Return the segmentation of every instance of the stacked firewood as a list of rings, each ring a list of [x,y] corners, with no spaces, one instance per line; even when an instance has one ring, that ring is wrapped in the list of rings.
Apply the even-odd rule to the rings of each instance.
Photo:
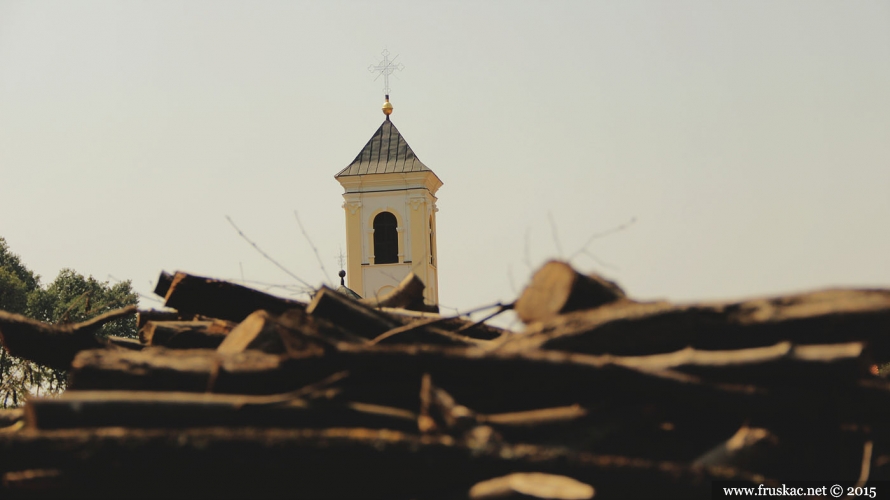
[[[879,376],[877,366],[890,360],[890,290],[832,290],[743,302],[686,305],[633,301],[614,283],[553,260],[541,268],[516,302],[496,309],[512,309],[527,326],[520,334],[468,319],[432,313],[422,302],[423,283],[411,274],[388,297],[364,301],[322,286],[309,304],[277,297],[232,283],[180,273],[162,274],[156,293],[164,297],[168,311],[138,311],[139,340],[96,337],[99,326],[137,311],[133,308],[115,311],[81,324],[49,325],[0,311],[0,339],[9,353],[69,372],[69,389],[58,398],[30,398],[23,410],[0,411],[0,496],[7,498],[62,497],[238,498],[247,497],[458,499],[463,498],[709,498],[714,480],[778,485],[789,479],[873,480],[890,478],[890,383]]]

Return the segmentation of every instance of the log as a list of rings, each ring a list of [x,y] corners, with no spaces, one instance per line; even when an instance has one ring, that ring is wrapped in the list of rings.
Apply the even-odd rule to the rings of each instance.
[[[477,483],[469,490],[469,497],[474,500],[534,498],[540,499],[563,500],[585,500],[593,498],[595,493],[594,488],[589,485],[565,476],[540,473],[515,473],[491,479]]]
[[[572,451],[559,447],[489,443],[481,447],[446,436],[417,436],[394,431],[353,428],[310,429],[203,428],[193,429],[137,429],[99,428],[91,429],[32,431],[0,436],[0,471],[35,469],[60,469],[79,482],[67,485],[66,495],[139,498],[200,497],[227,498],[295,496],[318,498],[464,498],[474,483],[516,472],[536,472],[569,476],[583,483],[594,485],[602,498],[709,498],[712,480],[742,480],[753,484],[776,485],[775,481],[729,468],[694,467],[679,463]]]
[[[784,363],[813,377],[813,382],[803,379],[785,389],[739,383],[717,384],[667,368],[664,360],[656,359],[648,366],[642,361],[548,351],[509,353],[488,352],[480,349],[405,345],[393,346],[364,346],[340,343],[334,352],[291,360],[250,350],[226,357],[212,351],[147,349],[141,352],[87,351],[77,357],[71,371],[71,387],[77,389],[112,389],[206,391],[210,385],[215,392],[253,394],[285,392],[346,369],[352,374],[343,396],[352,400],[418,410],[422,374],[430,373],[438,386],[446,390],[460,403],[482,414],[503,413],[587,403],[625,409],[631,413],[648,404],[660,409],[652,418],[688,418],[689,412],[698,411],[702,417],[725,418],[737,429],[746,418],[760,418],[770,421],[780,418],[779,409],[793,415],[833,406],[825,399],[832,393],[850,393],[856,379],[848,376],[830,381],[832,377],[818,375],[821,369],[831,374],[849,372],[846,363],[859,364],[861,360],[848,350],[823,359],[773,359],[772,363]],[[856,417],[876,422],[890,411],[879,407],[860,411],[861,401],[831,411],[849,415],[860,410]],[[678,361],[680,368],[696,364],[718,370],[713,360],[692,358]],[[766,366],[761,360],[748,358],[748,364]],[[577,391],[576,387],[596,387],[596,391]],[[772,405],[771,392],[779,401]]]
[[[481,340],[494,340],[509,336],[513,332],[484,323],[478,323],[468,318],[459,316],[444,316],[437,313],[423,312],[389,308],[381,308],[380,310],[395,318],[400,322],[406,325],[417,322],[436,319],[435,326],[440,329],[448,331],[469,338]]]
[[[478,418],[475,412],[465,406],[458,404],[450,394],[443,389],[435,386],[431,388],[431,415],[438,428],[445,428],[460,433],[468,430],[478,424]]]
[[[16,314],[0,311],[0,341],[10,354],[54,369],[67,370],[78,351],[102,347],[105,344],[96,338],[95,334],[103,324],[137,313],[137,306],[129,306],[124,308],[110,311],[80,323],[51,325]]]
[[[281,318],[272,315],[266,311],[261,310],[253,313],[235,327],[230,334],[217,348],[217,352],[221,354],[235,354],[250,349],[271,353],[282,353],[289,352],[294,355],[322,355],[325,347],[320,338],[303,335],[301,331],[290,328]],[[299,315],[303,311],[297,311]]]
[[[762,470],[764,462],[770,462],[776,455],[776,449],[779,443],[778,438],[767,429],[744,426],[729,439],[710,450],[693,461],[693,465],[718,466],[726,466],[738,468],[745,470]]]
[[[601,360],[560,353],[522,353],[514,355],[488,355],[484,350],[460,348],[433,348],[429,346],[361,346],[338,344],[338,351],[324,356],[290,359],[250,350],[233,355],[223,355],[207,350],[172,350],[151,347],[140,352],[96,350],[83,352],[76,358],[71,371],[71,389],[103,389],[207,391],[223,393],[266,394],[289,391],[343,370],[351,372],[350,383],[343,388],[364,397],[353,400],[417,410],[419,403],[420,380],[425,372],[431,373],[439,386],[445,388],[466,405],[484,413],[502,413],[612,398],[617,402],[654,397],[673,401],[685,392],[691,397],[717,397],[727,391],[745,400],[749,389],[725,389],[697,382],[694,377],[644,372]],[[599,387],[597,393],[579,392],[571,388],[588,385]],[[658,391],[674,392],[659,396]]]
[[[278,297],[256,290],[222,280],[191,275],[177,271],[165,296],[165,306],[187,314],[198,314],[210,317],[239,322],[255,311],[266,310],[274,314],[280,314],[290,309],[305,309],[306,305],[299,301]]]
[[[481,423],[497,426],[514,426],[527,427],[570,422],[580,419],[588,415],[588,411],[578,405],[566,406],[540,409],[518,412],[484,415],[478,415],[477,420]]]
[[[374,309],[358,301],[349,298],[323,285],[305,311],[312,317],[322,318],[335,323],[339,326],[354,334],[367,339],[372,339],[395,328],[403,326],[403,323],[390,315]]]
[[[411,271],[399,284],[396,288],[391,291],[385,296],[377,298],[364,298],[359,301],[373,308],[399,308],[408,310],[432,312],[438,312],[437,306],[434,311],[424,304],[424,298],[423,294],[425,287],[424,282]]]
[[[647,372],[617,363],[608,357],[544,351],[511,354],[491,353],[476,349],[406,345],[398,346],[359,346],[339,343],[336,349],[321,356],[290,359],[249,350],[234,356],[221,356],[211,351],[146,349],[142,352],[87,351],[76,358],[71,375],[72,390],[97,389],[166,390],[242,394],[273,394],[291,391],[346,369],[351,377],[336,385],[339,400],[393,407],[424,415],[421,397],[421,381],[426,372],[456,403],[476,414],[476,421],[490,425],[512,442],[562,443],[566,446],[661,459],[692,460],[724,440],[745,423],[787,434],[828,436],[846,422],[878,427],[890,417],[890,387],[879,386],[859,387],[852,378],[815,377],[813,383],[802,377],[797,383],[762,386],[743,384],[715,384],[671,370]],[[533,422],[534,412],[549,408],[558,412],[587,412],[582,416]],[[820,460],[805,463],[822,471],[840,470],[835,464],[809,449],[806,455]],[[807,362],[839,374],[831,363],[801,359],[793,362],[806,371]],[[443,420],[438,410],[430,411],[432,395],[427,403],[427,424]],[[441,423],[438,427],[458,438],[465,425],[450,427]],[[533,421],[527,425],[510,425],[510,413]],[[703,365],[720,366],[707,359],[697,359]]]
[[[452,346],[489,346],[491,342],[462,335],[433,326],[439,322],[439,317],[423,321],[416,321],[387,331],[372,340],[369,345],[406,344],[418,344]]]
[[[577,422],[588,414],[587,410],[577,405],[487,415],[478,413],[458,403],[448,392],[438,388],[431,389],[430,418],[433,424],[430,428],[444,430],[452,434],[459,434],[478,426],[489,426],[500,432],[505,431],[515,438],[519,436],[526,438],[533,436],[531,441],[527,439],[519,439],[515,442],[532,442],[542,434],[549,434],[552,439],[553,426]],[[522,428],[535,428],[533,432],[522,432]],[[425,405],[422,400],[422,412]]]
[[[174,276],[169,273],[165,271],[162,271],[159,276],[158,281],[154,290],[155,294],[161,297],[166,297],[167,294],[173,282]]]
[[[167,310],[161,310],[151,309],[149,310],[140,310],[137,314],[137,330],[142,328],[148,321],[184,321],[207,320],[212,320],[212,318],[201,317],[200,315],[188,314],[183,314],[177,311]]]
[[[310,316],[327,320],[360,337],[371,340],[373,344],[381,343],[388,344],[419,343],[438,345],[465,346],[486,344],[486,342],[438,328],[432,325],[447,319],[437,315],[429,316],[413,321],[404,316],[399,317],[369,306],[326,287],[321,287],[306,310]]]
[[[562,424],[578,420],[588,414],[587,410],[577,405],[495,414],[480,414],[467,407],[460,404],[445,390],[434,386],[428,373],[423,376],[421,391],[421,409],[419,418],[423,419],[426,414],[432,423],[427,423],[426,427],[462,432],[479,425],[491,425],[499,428],[508,427],[526,427],[547,426],[553,424]],[[425,425],[420,425],[422,433]]]
[[[841,423],[852,422],[878,427],[890,417],[890,386],[871,384],[863,391],[847,375],[830,382],[830,377],[816,377],[817,383],[809,383],[806,377],[791,385],[787,381],[777,386],[717,385],[702,382],[699,378],[665,370],[656,373],[639,370],[647,364],[609,357],[556,352],[490,353],[480,349],[436,348],[429,346],[361,346],[339,343],[336,350],[317,357],[290,359],[249,350],[232,357],[206,351],[167,351],[150,348],[141,353],[92,351],[80,354],[74,365],[89,356],[96,356],[106,366],[89,366],[72,371],[72,389],[83,389],[92,380],[93,388],[164,389],[202,391],[248,394],[287,392],[318,380],[337,370],[350,370],[351,377],[337,385],[341,400],[398,408],[413,413],[422,410],[420,382],[426,372],[452,399],[451,407],[466,406],[478,422],[494,426],[500,434],[515,442],[562,443],[569,446],[662,459],[691,460],[724,440],[746,422],[783,434],[806,436],[812,449],[799,446],[811,460],[797,459],[799,471],[816,470],[823,474],[843,470],[839,459],[818,454],[820,443],[832,443]],[[674,361],[680,368],[697,364],[717,370],[725,360],[694,356]],[[809,356],[793,361],[806,370],[807,363],[839,373],[826,359],[841,360],[845,357]],[[547,407],[566,418],[534,421],[535,412],[546,413]],[[671,366],[662,358],[652,357],[648,369]],[[465,425],[439,426],[457,438]],[[437,409],[425,413],[432,419],[444,420]],[[437,393],[435,405],[441,405],[443,393]],[[840,353],[853,360],[852,353],[845,349]],[[526,418],[528,425],[510,425]],[[584,411],[586,415],[576,417],[569,414]],[[793,443],[806,443],[803,438],[794,438]],[[658,429],[669,422],[670,430]],[[426,407],[433,407],[432,394]],[[749,363],[752,353],[743,353]],[[783,357],[773,362],[788,363]]]
[[[130,338],[126,337],[114,336],[109,336],[105,338],[109,345],[132,350],[141,350],[146,346],[137,339]]]
[[[221,354],[235,354],[251,348],[265,352],[284,352],[284,346],[277,330],[277,324],[271,321],[271,316],[268,312],[261,310],[253,313],[236,326],[217,348],[217,352]]]
[[[402,345],[380,346],[351,344],[338,342],[330,354],[318,349],[308,360],[295,361],[245,351],[242,357],[203,350],[174,351],[154,348],[138,353],[91,351],[80,356],[73,371],[75,379],[82,369],[105,366],[110,370],[127,370],[139,364],[138,372],[152,373],[154,366],[173,369],[181,364],[184,373],[200,366],[200,372],[211,366],[213,360],[222,360],[233,365],[248,367],[253,363],[265,370],[278,370],[289,364],[302,364],[304,371],[323,367],[358,368],[380,364],[381,368],[413,370],[421,363],[428,361],[441,368],[451,378],[465,365],[479,366],[481,371],[490,362],[493,370],[501,365],[517,363],[534,370],[588,372],[616,367],[661,377],[666,373],[676,373],[669,377],[679,380],[710,380],[726,384],[742,384],[756,382],[765,387],[788,385],[799,387],[823,384],[828,381],[853,386],[859,380],[868,376],[870,363],[861,343],[820,346],[795,346],[789,343],[781,343],[771,347],[729,351],[703,351],[688,349],[669,354],[642,356],[589,355],[554,351],[525,351],[512,353],[473,348],[457,348],[421,345]],[[521,375],[516,380],[531,378],[533,374]],[[396,364],[389,366],[383,364],[390,361]],[[453,365],[453,373],[449,371],[449,365]],[[697,375],[692,377],[678,372]]]
[[[70,487],[70,483],[63,472],[57,469],[31,469],[27,470],[2,473],[2,486],[0,486],[0,493],[4,488],[10,491],[9,498],[15,499],[24,497],[49,498],[57,496]]]
[[[431,414],[432,402],[432,392],[433,388],[430,375],[428,373],[424,373],[421,380],[420,395],[420,406],[417,423],[419,431],[424,434],[436,432],[438,427]]]
[[[289,369],[281,357],[252,350],[230,355],[223,356],[210,349],[169,349],[158,347],[149,347],[139,351],[92,350],[82,352],[72,361],[69,377],[69,389],[138,390],[234,393],[247,394],[271,394],[289,392],[315,380],[303,378],[296,382],[288,379]],[[320,375],[317,380],[327,375]]]
[[[515,310],[520,319],[527,324],[550,319],[557,315],[579,310],[594,308],[623,299],[627,296],[618,285],[595,274],[583,275],[574,270],[569,264],[559,261],[550,261],[545,264],[533,275],[531,283],[526,287],[515,305]]]
[[[292,357],[303,357],[310,355],[322,354],[324,350],[333,346],[338,342],[361,344],[368,344],[367,340],[353,334],[322,318],[310,316],[303,310],[293,309],[279,315],[273,315],[265,311],[256,311],[235,327],[217,349],[219,354],[234,354],[249,349],[254,349],[269,353],[282,354],[286,353]]]
[[[712,351],[687,348],[671,353],[642,356],[607,356],[603,358],[620,365],[652,372],[670,370],[690,374],[711,382],[753,384],[766,387],[795,386],[810,386],[845,381],[850,382],[871,376],[872,358],[861,342],[823,345],[795,345],[789,342],[781,342],[773,346],[721,351]]]
[[[500,348],[506,352],[540,348],[593,354],[638,355],[672,352],[688,347],[706,350],[723,350],[770,346],[782,341],[789,341],[795,344],[828,344],[852,342],[867,342],[877,363],[890,361],[890,302],[890,290],[827,290],[796,295],[727,303],[683,305],[675,305],[665,302],[650,303],[616,302],[592,310],[569,313],[529,326],[526,335],[507,339]]]
[[[139,331],[139,338],[145,344],[155,346],[163,346],[171,348],[217,348],[236,325],[231,322],[223,320],[213,320],[211,321],[148,321]]]
[[[67,391],[57,398],[31,398],[25,406],[26,422],[30,428],[47,430],[86,427],[177,428],[228,426],[321,428],[343,426],[357,426],[410,431],[415,428],[417,416],[410,411],[370,404],[319,400],[313,401],[294,393],[264,396],[206,394],[174,392],[118,391]]]
[[[368,345],[367,339],[352,333],[333,322],[321,317],[309,315],[307,311],[294,309],[286,312],[276,317],[277,321],[291,332],[323,341],[326,345],[335,346],[341,343],[347,344]],[[287,351],[293,355],[293,350]]]
[[[714,411],[705,412],[692,418],[687,415],[680,422],[658,422],[658,418],[639,418],[653,411],[654,405],[627,412],[605,405],[594,405],[594,413],[579,405],[575,405],[495,414],[480,414],[458,404],[449,394],[445,399],[440,389],[436,403],[436,420],[429,418],[430,422],[439,422],[433,428],[455,435],[470,427],[464,435],[467,440],[484,430],[502,442],[546,444],[555,444],[581,450],[595,449],[603,453],[622,454],[653,459],[687,461],[694,459],[723,438],[722,430],[730,431],[733,427],[721,418],[713,418]],[[677,401],[677,406],[683,406],[683,402]]]
[[[7,427],[15,424],[20,421],[24,418],[24,410],[20,408],[13,408],[11,409],[0,409],[0,428]]]

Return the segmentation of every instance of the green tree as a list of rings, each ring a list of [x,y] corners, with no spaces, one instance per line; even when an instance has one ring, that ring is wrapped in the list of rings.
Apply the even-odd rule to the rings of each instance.
[[[106,282],[101,282],[92,277],[86,277],[69,269],[62,270],[54,281],[46,287],[41,287],[39,277],[25,267],[18,255],[12,253],[4,239],[0,236],[0,309],[24,315],[49,323],[68,323],[79,322],[113,309],[137,303],[138,297],[128,280],[111,286]],[[0,348],[0,407],[18,406],[22,404],[26,394],[59,393],[66,387],[68,373],[44,367],[9,355],[5,349]],[[104,326],[100,332],[103,336],[111,335],[136,338],[136,319],[130,317]]]
[[[52,283],[45,288],[39,288],[29,294],[27,309],[29,316],[48,323],[72,323],[81,322],[108,311],[138,303],[138,296],[132,289],[129,280],[110,286],[108,282],[100,282],[91,276],[87,278],[70,269],[63,269]],[[137,334],[135,316],[103,325],[99,334],[103,336],[111,335],[135,338]]]
[[[0,309],[21,314],[27,314],[28,296],[39,288],[39,277],[25,267],[18,256],[11,252],[4,238],[0,237]]]
[[[27,309],[29,296],[32,291],[28,287],[15,273],[4,267],[0,267],[0,309],[21,314],[25,314]]]

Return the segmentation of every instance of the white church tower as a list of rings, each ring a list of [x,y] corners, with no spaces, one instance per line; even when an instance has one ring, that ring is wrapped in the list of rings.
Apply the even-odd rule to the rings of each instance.
[[[346,218],[347,272],[348,287],[366,298],[382,296],[394,288],[412,270],[425,284],[425,304],[438,306],[438,286],[436,240],[436,192],[443,184],[433,171],[421,162],[390,119],[393,108],[387,95],[382,110],[387,117],[351,164],[334,176],[345,190],[343,206]]]

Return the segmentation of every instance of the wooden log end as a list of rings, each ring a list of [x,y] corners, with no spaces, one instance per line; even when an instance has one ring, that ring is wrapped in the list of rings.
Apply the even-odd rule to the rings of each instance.
[[[594,497],[595,489],[589,485],[565,476],[541,473],[515,473],[509,475],[491,479],[477,483],[470,490],[469,495],[471,499],[537,498],[542,499],[568,500],[586,500]]]
[[[595,274],[587,275],[580,274],[567,263],[559,261],[549,261],[536,272],[516,303],[515,309],[522,322],[529,323],[546,320],[560,314],[578,310],[595,308],[627,297],[624,291],[615,283]]]
[[[173,281],[173,275],[165,271],[162,271],[159,276],[158,281],[154,290],[155,294],[162,297],[166,297],[168,291]]]

